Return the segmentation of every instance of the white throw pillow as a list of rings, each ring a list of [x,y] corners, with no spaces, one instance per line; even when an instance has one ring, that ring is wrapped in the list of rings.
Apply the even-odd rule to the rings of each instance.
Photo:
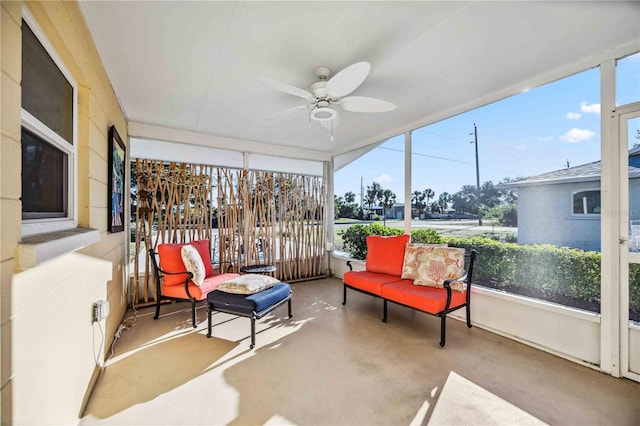
[[[193,274],[192,280],[195,285],[201,286],[204,280],[206,275],[206,271],[204,263],[198,251],[194,246],[190,245],[186,245],[181,247],[181,256],[186,269]]]
[[[242,294],[252,294],[271,288],[276,283],[280,282],[279,280],[270,276],[255,274],[245,274],[229,280],[225,281],[216,287],[215,289],[229,293]]]

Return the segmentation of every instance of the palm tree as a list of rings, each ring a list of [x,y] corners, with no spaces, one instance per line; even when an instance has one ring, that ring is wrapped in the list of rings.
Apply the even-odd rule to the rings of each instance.
[[[424,200],[423,193],[417,190],[412,193],[412,201],[418,213],[418,217],[419,217],[421,212],[422,202]]]
[[[430,203],[430,199],[431,199],[435,197],[435,192],[430,188],[428,188],[423,191],[424,197],[425,199],[426,197],[426,204],[428,207]]]
[[[391,208],[395,205],[396,196],[390,189],[386,189],[382,191],[380,199],[380,205],[383,209],[383,225],[386,226],[386,209]]]
[[[442,192],[438,198],[438,203],[440,207],[441,212],[444,213],[446,212],[448,205],[451,200],[451,195],[446,192]]]
[[[380,184],[374,181],[371,186],[368,186],[366,192],[365,201],[369,207],[369,211],[371,211],[371,208],[380,198],[383,190]]]

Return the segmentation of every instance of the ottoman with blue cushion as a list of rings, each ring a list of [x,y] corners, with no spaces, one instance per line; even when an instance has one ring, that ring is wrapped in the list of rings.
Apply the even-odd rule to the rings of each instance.
[[[211,337],[212,331],[212,326],[211,315],[213,311],[222,312],[250,318],[251,320],[251,343],[250,348],[253,349],[255,345],[255,320],[260,319],[268,314],[286,302],[288,303],[288,317],[292,318],[291,307],[291,297],[292,293],[289,284],[280,282],[275,284],[270,288],[250,295],[229,293],[219,290],[215,290],[207,294],[208,316],[208,330],[207,337]]]

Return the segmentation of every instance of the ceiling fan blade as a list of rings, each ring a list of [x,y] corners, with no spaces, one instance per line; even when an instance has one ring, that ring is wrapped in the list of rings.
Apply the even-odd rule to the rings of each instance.
[[[294,113],[303,109],[307,109],[305,105],[300,105],[298,106],[292,107],[278,112],[274,114],[269,117],[271,119],[277,119]]]
[[[283,92],[306,99],[313,99],[313,95],[306,90],[302,89],[280,82],[276,81],[266,78],[261,77],[256,79],[257,80],[271,87]]]
[[[381,112],[387,112],[396,109],[396,105],[390,102],[374,98],[367,97],[354,96],[341,99],[339,103],[342,108],[347,111],[368,113]]]
[[[370,71],[370,64],[367,62],[358,62],[345,68],[336,74],[327,82],[326,89],[330,98],[339,98],[350,93],[363,83]]]

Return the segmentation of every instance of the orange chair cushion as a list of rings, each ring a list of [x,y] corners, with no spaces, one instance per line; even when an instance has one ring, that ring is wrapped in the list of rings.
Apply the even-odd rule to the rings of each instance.
[[[410,235],[405,234],[397,236],[383,236],[371,235],[367,237],[367,247],[366,270],[370,272],[376,272],[384,274],[394,275],[400,277],[402,273],[402,269],[406,244],[410,241]]]
[[[375,273],[367,271],[348,271],[343,276],[344,283],[354,288],[368,292],[378,296],[380,296],[382,286],[399,280],[399,276],[385,274]]]
[[[433,314],[437,314],[443,311],[446,304],[447,294],[446,289],[414,285],[412,280],[403,280],[387,284],[382,286],[381,293],[383,298],[403,304]],[[466,295],[467,289],[462,292],[452,291],[452,298],[450,308],[453,308],[462,305],[466,302]]]
[[[164,274],[163,286],[167,286],[179,284],[183,284],[187,276],[187,270],[182,259],[181,248],[186,244],[173,244],[166,243],[158,245],[159,263],[160,269],[167,272],[180,273],[176,275]],[[213,267],[211,263],[211,257],[209,251],[209,244],[208,240],[197,240],[189,243],[197,249],[203,261],[205,268],[206,276],[214,274]]]
[[[216,289],[217,286],[228,280],[237,278],[240,274],[232,273],[225,273],[223,274],[216,274],[208,276],[204,279],[203,284],[199,287],[195,285],[191,280],[189,283],[189,292],[191,296],[197,300],[201,300],[205,299],[208,293]],[[162,289],[162,294],[167,297],[181,298],[188,299],[184,286],[184,279],[181,285],[169,285],[163,284]]]

